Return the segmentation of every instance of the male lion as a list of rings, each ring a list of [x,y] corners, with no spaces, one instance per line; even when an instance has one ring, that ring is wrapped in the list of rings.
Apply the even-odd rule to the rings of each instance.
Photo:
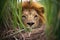
[[[23,33],[24,37],[22,38],[26,38],[23,40],[46,40],[45,29],[45,24],[44,11],[44,7],[40,4],[36,2],[32,2],[28,1],[26,2],[22,2],[22,20],[25,26],[33,29],[31,33],[27,32],[29,33],[25,32],[27,33]]]
[[[37,28],[41,27],[44,23],[44,7],[41,5],[35,2],[30,2],[32,3],[28,2],[23,2],[22,5],[22,20],[25,26],[33,28]]]

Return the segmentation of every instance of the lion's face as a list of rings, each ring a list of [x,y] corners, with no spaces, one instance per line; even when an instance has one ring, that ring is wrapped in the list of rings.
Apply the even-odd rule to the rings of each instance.
[[[22,16],[22,20],[25,26],[35,28],[35,27],[39,26],[40,15],[38,15],[37,11],[33,9],[24,9],[23,12]]]
[[[25,26],[28,27],[36,28],[39,27],[43,24],[44,20],[44,15],[43,17],[44,11],[44,7],[40,4],[36,2],[31,2],[33,3],[27,2],[22,2],[22,20]]]

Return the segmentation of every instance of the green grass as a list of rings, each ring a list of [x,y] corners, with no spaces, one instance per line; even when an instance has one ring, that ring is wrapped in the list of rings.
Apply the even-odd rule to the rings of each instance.
[[[45,9],[45,14],[47,19],[46,22],[47,27],[46,28],[46,35],[47,33],[48,40],[51,40],[50,36],[51,38],[51,36],[56,40],[58,40],[56,39],[60,40],[58,39],[60,34],[59,35],[60,31],[59,33],[60,29],[59,31],[60,27],[60,24],[59,26],[60,22],[60,16],[58,19],[58,16],[60,13],[58,13],[60,9],[59,6],[60,8],[60,2],[59,4],[60,1],[58,0],[43,0],[39,3],[42,3],[44,5]],[[58,31],[57,32],[57,30],[58,30]]]
[[[17,26],[21,29],[19,30],[25,29],[23,30],[28,31],[28,28],[26,28],[22,21],[22,5],[21,7],[22,3],[22,0],[21,1],[20,6],[17,8],[18,5],[17,0],[8,0],[10,1],[7,0],[5,1],[4,1],[3,5],[0,6],[2,7],[1,11],[0,22],[1,20],[0,24],[3,23],[5,27],[13,27],[15,30]],[[20,0],[18,0],[18,1],[19,1]],[[2,2],[2,1],[1,0],[1,2]],[[18,11],[17,12],[17,10],[18,10]]]

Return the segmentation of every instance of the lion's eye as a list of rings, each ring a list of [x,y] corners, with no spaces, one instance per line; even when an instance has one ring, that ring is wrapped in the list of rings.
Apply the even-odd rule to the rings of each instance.
[[[26,15],[25,17],[23,14],[22,19],[26,19]]]
[[[38,16],[36,15],[34,17],[36,20]]]
[[[39,16],[35,15],[35,18]]]

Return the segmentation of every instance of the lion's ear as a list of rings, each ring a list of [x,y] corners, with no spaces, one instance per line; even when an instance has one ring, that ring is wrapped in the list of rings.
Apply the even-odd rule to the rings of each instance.
[[[40,7],[42,8],[39,8],[40,13],[44,14],[44,7]]]

